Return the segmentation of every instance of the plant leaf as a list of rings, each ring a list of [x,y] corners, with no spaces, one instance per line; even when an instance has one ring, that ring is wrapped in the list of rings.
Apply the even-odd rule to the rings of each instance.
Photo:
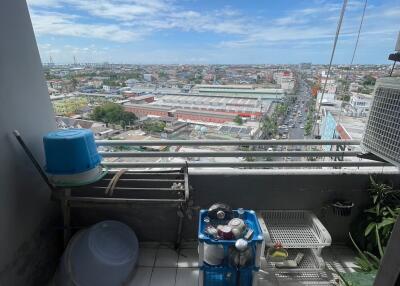
[[[365,230],[365,236],[368,236],[371,231],[372,231],[376,224],[375,222],[371,222],[367,227]]]
[[[358,252],[361,258],[366,261],[370,268],[373,268],[372,264],[369,261],[367,256],[363,253],[355,242],[350,232],[349,235],[349,236],[354,246]]]
[[[384,253],[382,247],[379,234],[378,230],[378,226],[376,224],[375,231],[376,241],[377,243],[380,256],[382,258]]]
[[[374,268],[377,269],[379,268],[380,263],[380,259],[378,257],[371,253],[367,251],[364,251],[365,254],[371,258],[374,264]]]
[[[367,263],[370,262],[362,258],[358,257],[356,257],[355,260],[355,264],[359,267],[361,271],[366,272],[368,272],[371,268],[369,264]]]
[[[393,217],[397,217],[397,216],[392,209],[388,206],[387,207],[387,208],[390,213]]]
[[[380,229],[381,228],[395,223],[395,219],[391,218],[385,218],[383,221],[378,224],[378,229]]]

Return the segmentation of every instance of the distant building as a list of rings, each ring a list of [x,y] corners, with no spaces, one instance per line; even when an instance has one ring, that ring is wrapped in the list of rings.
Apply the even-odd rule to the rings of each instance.
[[[170,117],[177,119],[192,121],[208,122],[221,124],[227,122],[231,122],[236,118],[237,114],[225,112],[211,111],[188,109],[177,109],[149,104],[129,104],[124,104],[125,111],[132,112],[140,118],[150,116],[157,116],[161,118]]]
[[[143,79],[148,82],[151,82],[153,78],[153,75],[151,74],[143,74]]]
[[[289,94],[293,93],[295,88],[296,81],[294,76],[292,72],[290,71],[279,71],[281,72],[276,72],[273,74],[273,78],[277,84],[279,84],[284,91]]]
[[[350,139],[361,140],[362,136],[363,136],[367,120],[366,114],[358,114],[354,112],[349,104],[344,106],[342,101],[335,101],[334,105],[327,106],[323,106],[322,110],[321,135],[324,135],[324,139]],[[332,130],[333,122],[335,122],[335,128],[333,133]],[[333,138],[328,138],[330,134]]]
[[[195,95],[197,94],[202,96],[225,97],[244,98],[253,99],[260,99],[279,100],[283,98],[285,94],[283,89],[252,88],[254,87],[250,85],[196,85],[191,89],[191,94]]]
[[[322,92],[318,92],[317,97],[317,105],[321,103],[321,105],[334,105],[335,103],[335,94],[333,93],[324,93],[324,95],[321,102]]]
[[[180,109],[198,110],[224,112],[242,116],[243,117],[255,119],[260,117],[263,112],[267,112],[271,104],[271,101],[265,100],[263,101],[254,99],[222,97],[214,97],[194,95],[166,95],[159,99],[154,105]]]
[[[141,96],[137,96],[129,98],[130,102],[130,103],[137,104],[144,104],[154,102],[154,96],[152,95],[145,95]]]
[[[300,69],[305,70],[311,69],[312,64],[310,63],[300,63],[299,66]]]
[[[135,92],[130,90],[125,90],[121,92],[122,96],[126,98],[133,97],[139,95]]]
[[[321,91],[324,87],[326,81],[325,93],[331,93],[335,94],[337,90],[337,84],[335,79],[331,77],[328,77],[328,76],[325,71],[322,71],[320,76],[319,79],[319,84]]]
[[[368,111],[371,105],[372,101],[372,97],[370,96],[365,95],[357,93],[353,93],[353,94],[350,99],[350,104],[355,110],[359,112]]]
[[[120,131],[112,129],[108,127],[107,127],[105,123],[88,120],[76,119],[70,118],[68,117],[56,116],[56,122],[57,128],[61,129],[76,128],[83,128],[90,129],[94,132],[95,139],[105,139],[110,137],[114,135]]]
[[[105,92],[110,92],[111,91],[111,87],[107,85],[103,85],[102,88]]]
[[[134,87],[139,81],[136,79],[129,79],[125,81],[125,84],[129,87]]]

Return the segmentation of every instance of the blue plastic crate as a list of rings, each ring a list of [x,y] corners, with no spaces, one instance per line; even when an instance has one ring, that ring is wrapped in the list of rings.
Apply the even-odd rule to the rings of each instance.
[[[224,257],[223,262],[216,267],[224,266],[225,267],[232,267],[229,263],[229,248],[235,245],[236,239],[230,240],[218,240],[211,237],[205,232],[206,226],[204,219],[208,214],[208,210],[201,210],[199,217],[199,228],[198,232],[199,248],[199,265],[205,265],[210,267],[214,267],[216,266],[209,265],[202,259],[204,256],[204,244],[218,244],[223,246],[224,250]],[[245,210],[244,214],[241,217],[245,222],[248,227],[252,228],[254,232],[252,238],[248,242],[248,246],[251,248],[252,252],[253,259],[252,263],[248,266],[254,270],[258,269],[260,265],[260,259],[262,248],[262,244],[264,239],[263,234],[256,215],[254,211],[250,210]],[[227,224],[229,220],[218,220],[214,222],[217,224]],[[236,210],[233,211],[235,217],[238,217],[238,214]]]
[[[253,268],[245,268],[238,270],[233,268],[227,267],[212,267],[206,266],[202,267],[203,283],[204,284],[200,286],[238,286],[236,285],[245,286],[251,286],[252,284]]]
[[[248,241],[249,245],[253,245],[257,243],[261,243],[263,240],[263,233],[259,224],[256,214],[253,210],[245,210],[242,218],[247,226],[253,229],[254,232],[252,238]],[[235,244],[236,240],[217,240],[211,237],[205,232],[206,226],[204,219],[208,214],[208,210],[200,210],[199,219],[198,239],[200,242],[204,242],[208,244],[220,244],[229,246]],[[233,210],[234,216],[237,217],[239,216],[237,210]],[[230,220],[222,220],[217,222],[225,224]]]

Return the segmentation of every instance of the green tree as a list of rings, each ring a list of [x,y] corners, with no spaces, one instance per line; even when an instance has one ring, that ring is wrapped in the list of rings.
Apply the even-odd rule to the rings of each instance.
[[[235,120],[233,120],[236,124],[241,125],[243,124],[243,120],[241,116],[239,115],[238,115],[233,119]]]
[[[145,122],[144,123],[142,127],[143,129],[144,130],[148,132],[163,132],[166,126],[167,125],[163,122],[161,121],[147,121]]]
[[[363,78],[363,85],[375,85],[376,79],[376,78],[370,75],[365,75]]]
[[[137,119],[136,115],[130,112],[126,112],[121,105],[114,103],[107,103],[97,107],[92,111],[91,115],[91,119],[96,121],[100,121],[106,123],[120,124],[124,127],[129,124],[133,123]]]
[[[274,111],[274,115],[278,117],[283,115],[286,114],[288,108],[287,104],[283,103],[279,103],[276,107]]]
[[[73,90],[77,90],[76,89],[78,85],[78,81],[74,76],[71,80],[71,85],[72,83]]]
[[[275,116],[269,117],[268,116],[263,120],[262,125],[262,129],[263,133],[269,137],[273,137],[276,135],[277,131],[277,120]]]

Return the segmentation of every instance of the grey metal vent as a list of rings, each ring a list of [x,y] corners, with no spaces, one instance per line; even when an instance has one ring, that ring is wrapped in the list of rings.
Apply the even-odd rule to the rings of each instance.
[[[362,142],[362,147],[364,150],[372,153],[399,167],[400,167],[400,78],[393,78],[383,78],[378,80],[375,87],[375,93],[370,112],[364,136]]]

